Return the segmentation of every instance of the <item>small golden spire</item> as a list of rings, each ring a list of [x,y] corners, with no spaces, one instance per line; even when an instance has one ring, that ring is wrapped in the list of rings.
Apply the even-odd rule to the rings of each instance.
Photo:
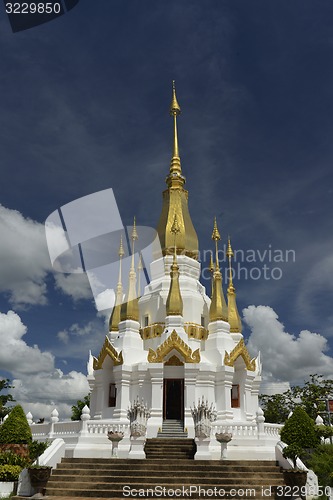
[[[215,216],[212,238],[215,242],[216,260],[215,270],[213,274],[212,294],[209,315],[211,322],[221,320],[226,321],[228,312],[223,292],[222,283],[222,276],[220,271],[218,255],[218,242],[221,238],[217,225],[216,218]]]
[[[116,297],[114,307],[110,317],[109,324],[109,331],[118,331],[118,326],[121,319],[121,306],[123,297],[122,276],[122,259],[125,253],[124,252],[122,237],[121,233],[119,252],[118,250],[119,260],[119,274],[117,288]]]
[[[171,266],[171,270],[170,274],[171,280],[169,291],[166,303],[166,316],[177,315],[183,315],[183,303],[180,290],[179,279],[179,268],[177,264],[176,243],[176,238],[180,230],[176,214],[175,214],[173,223],[170,231],[174,234],[174,249],[173,262]]]
[[[232,258],[234,254],[231,246],[230,237],[228,239],[227,256],[229,260],[229,284],[227,294],[228,292],[228,321],[230,325],[230,332],[235,333],[242,333],[242,325],[237,306],[235,288],[233,284],[232,269]]]
[[[140,252],[140,255],[137,269],[138,279],[138,297],[141,297],[141,272],[143,269],[142,260],[142,256]]]
[[[211,273],[211,299],[213,295],[214,279],[213,275],[214,275],[215,266],[213,260],[213,253],[211,252],[210,256],[210,260],[209,269]]]
[[[139,315],[138,298],[136,292],[136,282],[135,261],[134,259],[135,255],[135,242],[138,238],[136,227],[136,218],[134,217],[133,227],[131,236],[132,242],[132,254],[131,267],[129,273],[129,282],[128,293],[124,303],[122,304],[121,313],[121,320],[127,320],[139,321]]]
[[[171,161],[170,170],[171,175],[175,173],[181,176],[181,165],[180,160],[178,140],[177,123],[177,116],[180,114],[181,110],[177,100],[175,86],[175,81],[173,81],[173,87],[172,100],[170,108],[170,114],[174,119],[174,135],[173,156]]]

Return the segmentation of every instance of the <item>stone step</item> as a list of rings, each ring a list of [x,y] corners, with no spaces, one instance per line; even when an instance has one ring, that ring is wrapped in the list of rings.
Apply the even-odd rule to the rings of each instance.
[[[82,481],[93,480],[97,477],[99,478],[116,476],[121,471],[118,469],[110,470],[100,469],[102,470],[96,469],[56,469],[51,475],[52,480],[60,477],[61,475],[64,481],[72,480],[75,481],[81,477]],[[187,477],[206,478],[204,477],[217,478],[239,478],[239,471],[226,471],[222,472],[218,471],[203,471],[195,469],[187,471],[177,470],[172,470],[172,477],[183,477],[185,472]],[[170,473],[170,470],[147,470],[150,476],[159,477],[169,477]],[[269,477],[274,478],[281,478],[281,473],[277,470],[273,470],[269,473]],[[242,477],[247,478],[251,478],[255,477],[255,472],[247,471],[242,473]],[[133,478],[136,476],[142,476],[142,470],[137,470],[129,469]],[[257,472],[258,477],[262,477],[262,471]],[[126,470],[122,469],[122,473],[126,476]]]
[[[60,488],[48,488],[46,494],[46,498],[50,497],[50,500],[55,500],[55,497],[69,498],[72,500],[76,497],[97,498],[108,498],[109,500],[114,499],[124,498],[123,491],[121,490],[99,490],[98,492],[79,488],[64,490]],[[235,488],[225,488],[224,494],[216,497],[210,495],[209,498],[231,498],[237,500],[243,499],[249,497],[253,499],[271,498],[275,498],[275,488],[270,488],[272,495],[263,494],[263,490],[261,484],[250,488],[236,488],[243,493],[239,496],[235,493]],[[158,494],[158,498],[171,498],[168,494],[169,486],[165,484],[166,494]],[[200,496],[193,493],[190,498],[195,500],[204,498],[201,492]],[[180,485],[180,491],[189,491],[190,485]],[[189,498],[189,493],[184,495],[176,497],[178,498]],[[153,496],[149,495],[148,499],[152,500]],[[268,487],[264,489],[268,490]],[[128,498],[134,498],[132,496]]]
[[[205,471],[209,473],[237,472],[241,474],[248,472],[253,474],[259,471],[261,473],[270,473],[276,471],[277,467],[273,465],[268,465],[264,467],[261,467],[257,465],[247,466],[219,465],[219,461],[216,466],[206,465],[198,466],[198,461],[188,460],[179,460],[176,464],[171,462],[167,459],[154,460],[152,465],[146,465],[147,460],[140,460],[141,464],[132,464],[133,460],[126,464],[116,463],[100,466],[96,469],[96,465],[88,463],[63,463],[58,465],[56,471],[65,470],[71,471],[75,470],[79,471],[84,470],[88,471],[92,470],[102,470],[108,472],[114,471],[121,472],[128,470],[136,470],[142,473],[158,468],[158,471],[166,471],[170,472],[179,471],[186,473],[187,471],[198,470]]]
[[[125,485],[130,485],[134,488],[146,485],[152,486],[163,481],[155,476],[136,477],[123,475],[116,477],[104,476],[92,477],[66,476],[61,477],[62,486],[69,485],[74,486],[71,484],[77,482],[81,483],[86,482],[91,489],[106,489],[110,486],[116,489],[121,488]],[[267,484],[268,478],[258,477],[248,477],[240,479],[239,477],[229,477],[221,478],[215,477],[213,481],[211,477],[203,477],[199,478],[194,474],[190,476],[186,476],[186,480],[187,484],[202,486],[206,485],[207,487],[212,485],[221,487],[242,486],[263,485]],[[283,479],[280,477],[275,477],[269,476],[269,484],[273,486],[283,484]],[[167,479],[168,485],[176,485],[179,487],[181,477],[168,477],[163,479]],[[48,483],[48,488],[57,487],[60,477],[52,476]]]
[[[123,465],[128,464],[139,466],[139,465],[152,466],[156,463],[154,460],[145,459],[145,460],[140,459],[102,458],[63,458],[61,464],[79,464],[108,465],[118,465],[122,467]],[[239,466],[244,467],[248,466],[253,467],[277,466],[276,461],[272,460],[268,461],[260,460],[225,460],[221,461],[215,460],[197,460],[194,462],[188,459],[188,465],[192,467],[194,463],[197,465],[211,467],[220,467]],[[183,466],[187,464],[182,463]]]

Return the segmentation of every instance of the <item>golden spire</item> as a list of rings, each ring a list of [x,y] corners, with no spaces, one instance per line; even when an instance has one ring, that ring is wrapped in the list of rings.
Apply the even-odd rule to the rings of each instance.
[[[114,307],[110,317],[109,324],[109,331],[118,331],[118,326],[121,319],[121,306],[123,297],[122,276],[122,259],[124,255],[124,252],[122,239],[122,235],[121,233],[119,252],[118,250],[119,260],[119,274],[117,287],[116,296]]]
[[[213,277],[215,268],[213,260],[213,255],[211,252],[210,256],[210,260],[209,269],[211,273],[211,299],[213,295],[214,279]]]
[[[138,297],[141,297],[141,272],[143,269],[142,261],[142,257],[141,253],[140,253],[138,265],[137,269],[138,279]]]
[[[171,270],[170,274],[171,280],[168,297],[166,303],[166,316],[177,315],[183,315],[183,303],[180,290],[179,279],[179,268],[177,264],[177,254],[176,241],[177,235],[180,231],[179,224],[178,225],[177,215],[175,214],[173,223],[170,231],[174,236],[174,247],[173,262],[171,266]]]
[[[216,258],[216,265],[215,270],[213,276],[213,282],[211,303],[209,313],[209,317],[211,322],[220,320],[227,321],[227,316],[228,312],[223,292],[222,283],[222,277],[219,266],[218,251],[218,242],[221,238],[217,226],[216,218],[215,216],[212,238],[215,242]]]
[[[135,262],[134,258],[135,254],[134,252],[135,246],[135,242],[138,238],[136,227],[136,220],[134,216],[133,228],[131,237],[132,243],[132,254],[131,267],[129,273],[129,282],[128,293],[126,297],[125,301],[122,305],[121,310],[121,321],[128,320],[139,321],[139,315],[138,300],[136,292],[136,281]]]
[[[163,255],[169,255],[173,253],[173,237],[171,229],[176,213],[180,230],[177,240],[177,253],[196,259],[198,258],[198,238],[191,219],[188,208],[188,193],[184,188],[185,178],[182,174],[179,150],[177,123],[177,118],[180,113],[180,107],[177,100],[175,86],[175,82],[173,82],[172,93],[172,99],[170,109],[170,113],[173,118],[174,126],[173,155],[171,161],[169,174],[166,181],[168,187],[163,193],[163,205],[161,214],[157,229],[163,253]]]
[[[237,306],[236,301],[236,296],[235,289],[233,284],[232,269],[232,263],[233,251],[231,246],[230,237],[228,239],[227,256],[229,260],[229,284],[227,294],[228,292],[228,321],[230,325],[230,331],[233,333],[242,333],[242,325]]]
[[[173,91],[172,100],[170,108],[170,114],[174,119],[174,135],[173,156],[171,161],[170,170],[170,175],[175,174],[181,174],[181,166],[179,152],[178,138],[177,125],[177,117],[181,112],[181,110],[177,100],[175,86],[175,81],[173,81]]]

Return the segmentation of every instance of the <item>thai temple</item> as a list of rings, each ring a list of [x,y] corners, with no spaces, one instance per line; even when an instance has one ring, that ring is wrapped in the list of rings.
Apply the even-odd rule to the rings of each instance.
[[[128,423],[128,409],[134,401],[143,402],[149,413],[146,423],[146,438],[163,437],[163,431],[177,424],[188,438],[196,437],[194,412],[205,411],[213,427],[227,429],[228,425],[251,426],[260,458],[272,458],[278,435],[268,437],[272,445],[267,448],[264,438],[260,444],[257,435],[258,419],[264,421],[258,402],[262,366],[259,355],[252,360],[247,350],[242,333],[242,325],[236,302],[236,294],[232,276],[232,262],[233,252],[229,238],[227,249],[229,268],[221,270],[218,251],[220,235],[216,218],[212,226],[212,243],[215,259],[211,258],[212,292],[210,298],[200,280],[201,266],[198,260],[199,242],[189,209],[189,194],[185,187],[178,142],[177,121],[181,111],[174,86],[170,110],[173,121],[173,151],[165,188],[162,194],[162,208],[157,230],[162,252],[150,265],[151,280],[142,293],[138,288],[137,278],[142,270],[142,261],[134,262],[135,246],[138,235],[135,220],[131,232],[132,257],[127,290],[123,287],[122,260],[124,254],[123,241],[119,241],[119,276],[115,304],[110,318],[108,334],[98,356],[90,358],[88,365],[88,379],[91,390],[90,418],[121,425]],[[229,446],[229,457],[245,457],[244,440],[234,436]],[[220,444],[215,440],[199,454],[202,459],[219,455]],[[222,284],[222,272],[229,275],[228,287],[225,294]],[[253,440],[249,444],[253,454]]]
[[[88,365],[88,380],[91,392],[90,408],[85,407],[80,422],[60,422],[56,409],[52,414],[50,424],[32,425],[33,436],[38,439],[64,439],[66,446],[66,457],[110,457],[110,440],[113,446],[113,455],[122,458],[146,458],[145,449],[148,439],[169,438],[186,438],[195,440],[196,452],[194,458],[204,460],[219,460],[223,454],[232,460],[275,460],[275,448],[279,438],[280,425],[266,423],[258,401],[262,366],[259,354],[251,360],[242,333],[242,324],[237,307],[232,268],[233,251],[229,237],[227,244],[228,265],[222,270],[219,261],[219,243],[221,238],[217,220],[212,217],[211,297],[200,281],[199,242],[189,209],[189,194],[186,188],[180,157],[177,131],[180,110],[174,84],[170,112],[173,122],[173,151],[165,188],[162,194],[162,207],[155,239],[158,243],[149,263],[138,249],[140,232],[135,220],[129,233],[131,250],[129,258],[130,265],[124,269],[125,235],[119,238],[118,282],[107,334],[99,353],[90,354]],[[150,279],[142,291],[140,277],[149,264]],[[228,288],[223,290],[223,277],[228,276]]]

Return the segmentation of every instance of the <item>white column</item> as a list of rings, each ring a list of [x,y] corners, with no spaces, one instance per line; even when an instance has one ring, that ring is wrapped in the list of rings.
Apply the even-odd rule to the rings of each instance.
[[[196,403],[196,377],[198,372],[198,368],[193,368],[193,364],[185,364],[184,389],[184,427],[187,428],[189,438],[194,438],[195,435],[194,424],[190,408]]]
[[[148,420],[147,427],[147,438],[156,437],[158,432],[159,428],[162,428],[163,414],[163,363],[153,363],[148,366],[148,370],[150,374],[151,380],[151,416]]]
[[[223,366],[217,374],[216,379],[216,396],[217,416],[217,420],[220,421],[233,420],[233,411],[231,407],[231,391],[234,372],[233,367]]]
[[[120,366],[114,368],[114,377],[117,391],[116,402],[116,407],[113,414],[114,419],[127,420],[127,412],[130,405],[130,392],[131,372],[126,371]]]

